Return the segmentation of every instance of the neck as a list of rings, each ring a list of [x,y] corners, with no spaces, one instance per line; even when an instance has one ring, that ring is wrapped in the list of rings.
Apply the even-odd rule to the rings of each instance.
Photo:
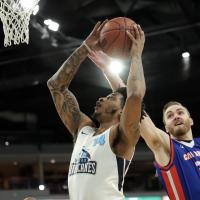
[[[101,122],[99,128],[96,129],[96,131],[95,135],[99,135],[98,134],[103,132],[108,129],[112,126],[118,122],[112,123],[114,122],[110,123],[112,122]]]

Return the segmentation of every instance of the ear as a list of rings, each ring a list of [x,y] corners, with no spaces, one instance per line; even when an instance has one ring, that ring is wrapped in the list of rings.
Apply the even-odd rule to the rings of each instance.
[[[194,123],[192,118],[189,118],[190,124],[192,127]]]

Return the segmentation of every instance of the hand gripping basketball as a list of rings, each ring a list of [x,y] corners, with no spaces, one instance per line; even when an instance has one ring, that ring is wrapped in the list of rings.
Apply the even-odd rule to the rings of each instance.
[[[135,25],[134,28],[134,33],[136,34],[133,34],[129,31],[127,31],[127,34],[132,42],[132,45],[130,53],[131,56],[137,56],[137,55],[141,56],[144,46],[145,40],[145,36],[143,31],[140,26],[141,25]]]
[[[107,22],[101,30],[100,37],[100,46],[103,51],[108,55],[112,57],[119,58],[129,58],[130,56],[130,52],[132,44],[132,42],[128,36],[126,31],[133,33],[131,34],[135,34],[134,30],[134,26],[137,24],[134,21],[128,18],[124,17],[118,17],[112,19]]]
[[[90,34],[86,39],[84,42],[85,43],[87,48],[93,50],[98,50],[99,48],[99,40],[101,29],[102,29],[104,25],[108,20],[105,20],[102,24],[100,21],[98,22],[97,23]]]

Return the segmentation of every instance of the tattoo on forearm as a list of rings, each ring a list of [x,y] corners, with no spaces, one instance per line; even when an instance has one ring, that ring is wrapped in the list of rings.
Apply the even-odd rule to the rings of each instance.
[[[87,49],[83,47],[80,47],[68,58],[62,66],[57,73],[56,81],[60,84],[67,86],[69,85],[71,81],[78,69],[80,65],[86,57],[88,53]]]

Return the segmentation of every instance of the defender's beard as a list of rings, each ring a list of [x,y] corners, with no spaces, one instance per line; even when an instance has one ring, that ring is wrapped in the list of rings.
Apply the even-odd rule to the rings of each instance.
[[[171,134],[176,137],[184,136],[189,131],[190,127],[191,126],[187,123],[185,124],[184,124],[177,126],[173,128],[169,128],[169,130],[170,134]]]

